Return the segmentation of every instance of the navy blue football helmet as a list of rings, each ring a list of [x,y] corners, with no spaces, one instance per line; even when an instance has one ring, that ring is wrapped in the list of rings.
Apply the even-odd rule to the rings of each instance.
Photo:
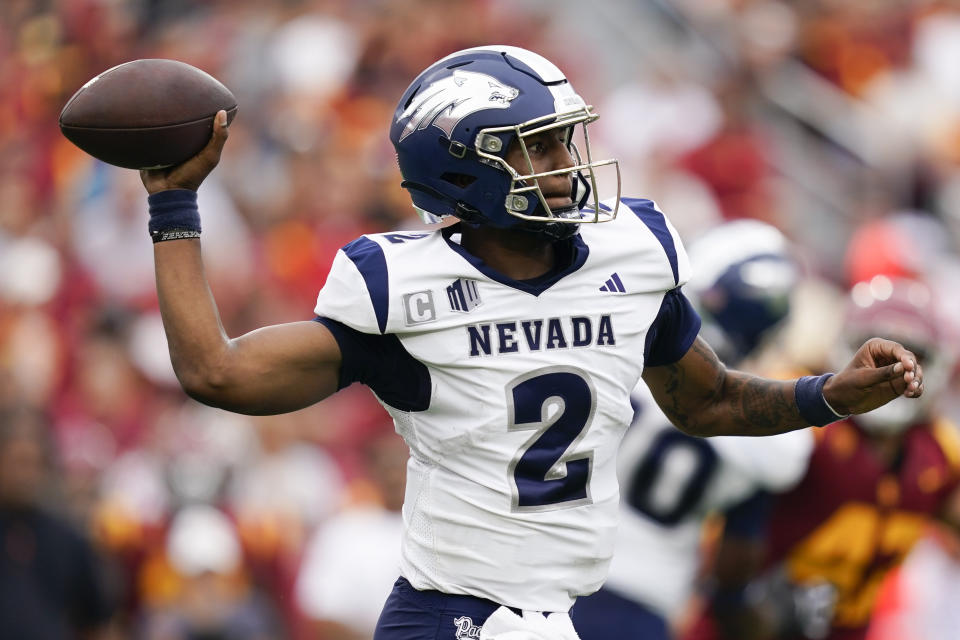
[[[799,266],[792,254],[786,237],[775,227],[755,220],[739,220],[722,224],[708,231],[691,243],[688,252],[694,275],[686,287],[703,318],[703,336],[722,360],[735,364],[752,354],[768,334],[786,318],[790,310],[790,296],[800,277]]]
[[[586,127],[598,118],[555,65],[537,54],[512,46],[485,46],[455,52],[430,66],[413,81],[398,103],[390,131],[404,183],[417,210],[425,222],[435,222],[452,215],[468,223],[544,232],[558,238],[575,234],[580,222],[601,222],[615,218],[620,192],[619,169],[616,160],[592,160]],[[524,140],[549,130],[561,130],[575,163],[572,167],[536,174]],[[572,206],[551,210],[537,183],[537,177],[570,173],[573,185]],[[609,206],[600,204],[595,168],[609,166],[616,175],[616,198]],[[506,152],[515,141],[520,143],[529,170],[521,173],[505,161]]]

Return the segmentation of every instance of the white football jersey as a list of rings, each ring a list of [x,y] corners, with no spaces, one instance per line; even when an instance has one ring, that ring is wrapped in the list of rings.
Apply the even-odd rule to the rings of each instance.
[[[768,437],[726,437],[692,438],[676,429],[659,409],[645,385],[641,383],[633,395],[638,417],[624,438],[618,464],[618,473],[622,486],[622,516],[613,560],[605,587],[647,606],[669,620],[675,620],[687,604],[692,593],[699,564],[701,530],[707,516],[740,503],[759,491],[782,492],[796,484],[803,477],[814,444],[811,429],[805,429]]]
[[[411,450],[404,508],[401,573],[416,588],[482,597],[520,609],[566,612],[577,596],[598,590],[606,575],[618,521],[617,448],[633,413],[629,399],[643,369],[649,329],[664,307],[683,299],[675,290],[689,278],[688,260],[675,230],[649,200],[624,200],[616,221],[584,225],[570,244],[569,267],[532,281],[516,282],[496,273],[461,248],[451,230],[428,233],[389,233],[364,236],[340,250],[318,299],[316,313],[370,337],[376,365],[365,364],[370,384]],[[700,321],[690,309],[696,324],[683,335],[672,325],[658,334],[656,349],[672,340],[677,360],[693,341]],[[347,349],[343,367],[349,374],[356,366]]]

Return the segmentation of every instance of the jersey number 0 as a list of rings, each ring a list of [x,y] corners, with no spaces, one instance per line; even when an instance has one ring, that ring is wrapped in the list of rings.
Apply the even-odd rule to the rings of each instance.
[[[511,463],[510,470],[514,482],[513,511],[539,511],[570,507],[590,503],[589,484],[592,466],[593,451],[574,452],[575,446],[582,438],[593,417],[596,406],[596,392],[586,372],[571,367],[549,367],[517,378],[506,388],[510,431],[535,430],[535,434],[530,438]]]

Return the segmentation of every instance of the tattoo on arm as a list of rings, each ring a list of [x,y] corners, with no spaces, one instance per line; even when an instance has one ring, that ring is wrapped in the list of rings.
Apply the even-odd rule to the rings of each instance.
[[[692,346],[691,351],[681,362],[665,365],[662,369],[665,398],[661,407],[673,423],[688,432],[703,436],[724,435],[771,435],[807,426],[799,415],[794,398],[793,382],[761,378],[742,372],[726,369],[709,346],[703,340],[696,340]]]
[[[661,407],[670,419],[673,424],[685,427],[692,424],[690,409],[695,408],[697,399],[690,396],[688,390],[698,388],[688,373],[688,369],[678,361],[663,367],[665,375],[664,390],[668,399],[668,403]],[[709,396],[718,397],[722,386],[722,379],[723,367],[716,355],[702,340],[696,340],[692,346],[691,351],[702,362],[698,362],[693,371],[702,371],[707,370],[715,372],[714,379],[712,383],[713,387],[709,392]],[[704,401],[709,402],[710,398],[705,396]]]
[[[668,401],[661,404],[661,408],[673,424],[682,427],[688,423],[689,417],[685,410],[681,401],[681,394],[677,392],[681,388],[684,377],[684,371],[678,364],[674,363],[664,366],[664,370],[666,374],[666,379],[664,387],[665,395]]]
[[[799,415],[794,396],[793,383],[762,378],[739,372],[728,372],[725,395],[729,403],[729,428],[733,434],[762,436],[776,434],[808,426]]]

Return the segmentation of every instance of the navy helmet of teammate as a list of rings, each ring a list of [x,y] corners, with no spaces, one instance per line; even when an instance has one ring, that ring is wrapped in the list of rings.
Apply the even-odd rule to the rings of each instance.
[[[587,126],[599,117],[574,90],[565,76],[551,62],[529,51],[508,46],[461,50],[431,65],[414,80],[399,101],[390,133],[403,179],[402,186],[408,190],[418,212],[427,223],[452,215],[468,223],[541,232],[560,238],[573,236],[580,222],[602,222],[616,217],[618,199],[609,207],[600,204],[596,171],[603,166],[616,171],[616,192],[611,195],[619,196],[619,172],[616,159],[593,160]],[[534,169],[529,140],[544,133],[560,138],[574,159],[574,164],[545,172]],[[552,176],[566,179],[567,188],[545,193],[537,179]],[[520,148],[526,170],[521,172],[505,159],[510,148]]]
[[[704,320],[701,334],[725,362],[736,364],[751,354],[789,314],[792,294],[799,280],[800,268],[784,235],[775,227],[759,221],[745,219],[722,224],[708,231],[687,246],[693,269],[693,276],[685,289]]]

